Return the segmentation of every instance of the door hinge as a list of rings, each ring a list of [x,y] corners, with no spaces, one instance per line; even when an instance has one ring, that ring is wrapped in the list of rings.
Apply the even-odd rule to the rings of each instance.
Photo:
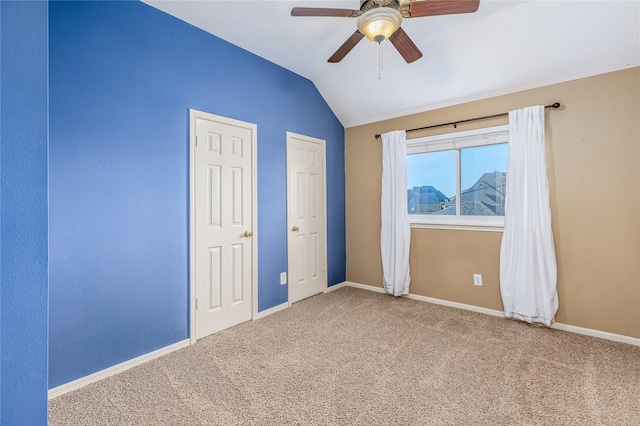
[[[197,311],[198,307],[198,299],[196,299],[195,302],[195,308]]]
[[[198,144],[198,138],[196,135],[195,140],[195,145],[197,148]]]

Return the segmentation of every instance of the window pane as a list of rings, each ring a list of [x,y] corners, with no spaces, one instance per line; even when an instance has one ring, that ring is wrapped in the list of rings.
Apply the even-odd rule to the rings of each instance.
[[[461,215],[492,216],[504,216],[504,204],[506,184],[507,150],[507,144],[493,145],[462,149],[460,154],[461,168]]]
[[[407,188],[408,210],[409,214],[438,214],[455,215],[456,169],[455,150],[437,152],[413,154],[407,156]]]

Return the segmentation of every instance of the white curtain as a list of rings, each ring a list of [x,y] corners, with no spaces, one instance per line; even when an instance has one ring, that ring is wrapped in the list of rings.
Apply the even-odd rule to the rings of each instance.
[[[392,131],[382,135],[382,186],[381,209],[381,249],[384,285],[387,292],[396,296],[409,294],[410,276],[409,263],[410,241],[410,229],[407,205],[406,146],[406,131]]]
[[[509,134],[505,214],[505,223],[500,255],[500,286],[505,316],[531,323],[541,323],[549,326],[553,323],[558,307],[557,282],[557,267],[551,223],[545,153],[545,139],[544,106],[533,106],[509,112]]]

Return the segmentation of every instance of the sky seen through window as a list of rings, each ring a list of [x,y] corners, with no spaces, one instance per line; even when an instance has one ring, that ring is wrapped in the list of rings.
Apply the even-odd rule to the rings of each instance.
[[[407,188],[426,186],[432,186],[450,198],[456,195],[456,167],[454,150],[414,154],[407,155]],[[461,190],[466,189],[473,185],[485,173],[491,173],[495,171],[507,172],[507,144],[498,144],[461,149]]]

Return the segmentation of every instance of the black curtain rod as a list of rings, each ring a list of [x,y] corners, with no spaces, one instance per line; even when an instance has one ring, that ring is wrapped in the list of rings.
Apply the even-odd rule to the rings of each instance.
[[[487,119],[505,116],[508,116],[509,112],[485,116],[468,119],[451,122],[423,127],[411,129],[406,130],[406,132],[410,132],[440,127],[452,125],[456,128],[458,124],[468,122]],[[555,109],[561,107],[560,103],[557,102],[552,104],[544,106],[547,108],[551,108]],[[378,139],[382,136],[380,134],[376,134],[374,138]]]

